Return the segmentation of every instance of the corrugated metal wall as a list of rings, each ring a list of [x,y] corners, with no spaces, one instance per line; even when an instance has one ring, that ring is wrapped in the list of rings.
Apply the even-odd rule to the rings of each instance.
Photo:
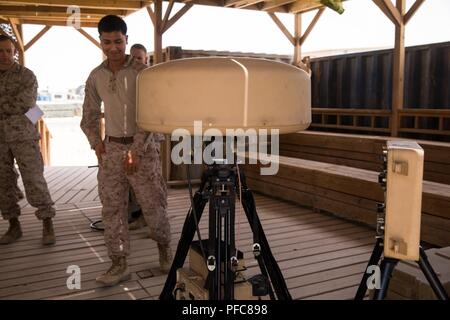
[[[313,107],[344,108],[390,109],[392,93],[392,62],[393,50],[376,51],[311,59],[312,79],[312,101]],[[441,108],[450,109],[450,103],[450,42],[446,42],[406,48],[405,71],[405,91],[404,108],[430,108],[437,109]]]

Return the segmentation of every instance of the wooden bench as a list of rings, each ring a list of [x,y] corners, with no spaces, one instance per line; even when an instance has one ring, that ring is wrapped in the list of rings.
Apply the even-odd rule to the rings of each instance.
[[[279,170],[276,175],[260,176],[260,165],[254,165],[248,164],[244,165],[248,184],[252,190],[277,198],[290,201],[305,206],[310,207],[345,218],[372,226],[376,225],[376,214],[377,202],[384,201],[384,193],[378,182],[378,172],[364,169],[302,159],[280,156],[279,163]],[[421,237],[423,241],[440,246],[450,246],[450,185],[428,181],[424,181],[423,186],[422,217]]]
[[[416,263],[411,261],[402,261],[395,267],[386,297],[388,299],[403,300],[407,299],[432,300],[437,298],[434,293],[427,279]],[[427,257],[435,272],[447,293],[450,294],[450,247],[426,250]]]
[[[382,161],[381,156],[382,148],[388,139],[399,139],[397,138],[349,134],[329,133],[306,131],[298,133],[283,135],[280,136],[280,155],[342,165],[375,171],[380,171],[382,167]],[[424,150],[425,154],[424,175],[424,180],[448,184],[450,184],[450,143],[427,141],[420,141],[416,140]]]

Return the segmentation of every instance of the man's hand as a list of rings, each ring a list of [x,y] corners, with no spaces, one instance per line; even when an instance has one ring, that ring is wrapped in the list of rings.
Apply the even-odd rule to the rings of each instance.
[[[105,153],[105,146],[103,142],[99,142],[95,147],[95,151],[98,161],[99,165],[103,164],[102,163],[102,154]]]
[[[139,158],[136,153],[130,150],[126,153],[126,155],[123,162],[125,172],[128,175],[134,174],[137,170],[139,161]]]

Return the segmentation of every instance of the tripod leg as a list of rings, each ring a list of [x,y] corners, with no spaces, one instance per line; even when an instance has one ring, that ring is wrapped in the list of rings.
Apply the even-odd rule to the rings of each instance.
[[[267,279],[271,279],[269,277],[268,271],[261,254],[257,257],[256,256],[257,261],[263,276]],[[272,286],[272,284],[269,280],[269,295],[271,300],[275,300],[275,297],[274,292]]]
[[[207,202],[207,200],[203,198],[202,194],[200,191],[195,194],[193,202],[195,210],[192,209],[186,219],[182,230],[181,237],[179,241],[174,259],[170,270],[167,277],[164,287],[159,297],[160,300],[173,300],[173,291],[175,287],[176,281],[176,273],[177,269],[182,268],[189,250],[190,245],[194,237],[196,229],[195,220],[200,221],[204,208]],[[194,212],[195,212],[197,220],[194,216]]]
[[[367,272],[368,268],[372,265],[378,265],[378,263],[381,257],[383,251],[382,242],[383,241],[381,238],[377,238],[377,240],[373,251],[370,258],[359,286],[356,294],[354,300],[363,300],[365,294],[367,290],[367,281],[370,275]]]
[[[434,271],[428,260],[428,258],[423,248],[421,246],[419,249],[420,254],[418,263],[421,269],[428,281],[438,299],[443,300],[449,300],[448,296],[445,289]]]
[[[231,261],[231,256],[236,252],[235,248],[234,225],[235,222],[234,217],[234,204],[230,204],[232,205],[232,211],[225,215],[224,220],[224,242],[225,246],[224,259],[224,268],[225,266],[224,275],[224,296],[225,300],[234,300],[234,288],[235,274]]]
[[[291,300],[292,298],[289,292],[282,273],[271,251],[256,211],[254,199],[252,194],[245,184],[243,184],[242,203],[248,220],[253,233],[258,232],[261,248],[261,254],[272,284],[276,293],[278,299],[283,300]]]
[[[385,296],[386,296],[389,285],[390,280],[393,271],[398,262],[398,260],[396,259],[384,258],[381,264],[381,284],[380,289],[376,292],[374,296],[374,300],[384,300]]]
[[[213,205],[214,199],[212,199],[210,203],[209,222],[208,256],[216,257],[215,265],[215,269],[213,271],[209,271],[208,277],[210,278],[209,285],[209,300],[221,300],[221,274],[222,260],[221,229],[222,229],[220,213]]]

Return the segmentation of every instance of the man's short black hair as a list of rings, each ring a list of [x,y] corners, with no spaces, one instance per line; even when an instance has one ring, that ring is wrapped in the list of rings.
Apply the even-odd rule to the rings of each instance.
[[[114,32],[118,31],[122,33],[124,35],[126,35],[127,31],[127,26],[124,20],[118,16],[114,15],[108,15],[104,17],[103,17],[98,24],[98,31],[100,35],[104,32]]]
[[[130,50],[133,49],[138,49],[143,50],[146,54],[147,52],[147,51],[144,45],[137,43],[135,44],[133,44],[130,49]]]
[[[6,35],[0,34],[0,42],[6,41],[8,40],[12,43],[14,44],[14,42],[12,38]]]

